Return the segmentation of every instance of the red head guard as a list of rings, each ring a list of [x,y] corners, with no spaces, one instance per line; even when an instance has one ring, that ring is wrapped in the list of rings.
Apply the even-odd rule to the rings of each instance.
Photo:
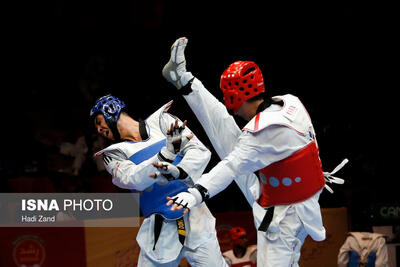
[[[230,229],[231,240],[234,242],[236,242],[240,237],[245,236],[247,235],[246,230],[244,228],[240,227],[234,227]]]
[[[225,106],[236,114],[243,103],[249,99],[265,91],[265,88],[262,73],[260,69],[254,62],[250,61],[236,61],[229,66],[223,73],[221,76],[220,86],[224,94]]]

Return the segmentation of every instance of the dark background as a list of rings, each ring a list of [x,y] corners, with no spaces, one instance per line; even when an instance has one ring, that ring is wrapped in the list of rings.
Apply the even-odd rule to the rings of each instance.
[[[169,58],[169,48],[176,38],[186,36],[189,40],[186,51],[187,67],[212,93],[222,100],[222,94],[219,89],[219,76],[228,65],[237,60],[253,60],[262,68],[268,92],[273,95],[290,93],[299,96],[311,115],[317,134],[324,171],[330,171],[346,157],[351,161],[337,176],[347,179],[343,186],[333,186],[335,193],[323,192],[320,203],[322,207],[348,207],[355,227],[372,220],[369,209],[376,203],[392,203],[398,201],[398,192],[395,156],[389,154],[397,145],[394,128],[396,109],[391,100],[396,97],[394,84],[390,84],[389,77],[395,73],[390,64],[395,61],[392,52],[395,31],[391,30],[395,18],[391,14],[392,7],[361,2],[337,1],[330,3],[271,3],[264,1],[120,1],[55,1],[18,2],[4,15],[3,50],[4,71],[2,109],[2,153],[0,165],[2,191],[14,191],[9,182],[22,176],[28,176],[38,180],[45,176],[56,184],[55,191],[88,191],[88,183],[97,183],[94,179],[88,181],[87,177],[96,176],[94,167],[87,167],[86,171],[69,181],[68,174],[61,174],[53,167],[60,142],[73,142],[81,133],[90,136],[92,122],[88,121],[89,108],[99,96],[109,93],[119,96],[126,102],[136,118],[145,118],[169,100],[174,98],[175,104],[171,112],[188,121],[188,125],[211,150],[211,145],[196,118],[174,88],[161,77],[161,69]],[[239,210],[249,208],[235,184],[208,202],[212,211]],[[65,187],[58,179],[65,180],[79,185]],[[214,154],[208,169],[219,161]]]

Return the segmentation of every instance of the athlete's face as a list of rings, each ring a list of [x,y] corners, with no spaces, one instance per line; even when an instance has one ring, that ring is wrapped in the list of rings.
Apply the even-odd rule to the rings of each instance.
[[[98,114],[95,118],[94,121],[96,129],[98,134],[110,140],[114,140],[113,134],[106,122],[103,115],[102,114]]]

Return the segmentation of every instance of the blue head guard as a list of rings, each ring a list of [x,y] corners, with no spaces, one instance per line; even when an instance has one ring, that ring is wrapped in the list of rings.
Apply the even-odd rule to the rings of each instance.
[[[123,101],[118,98],[111,95],[107,95],[98,99],[95,104],[90,111],[90,119],[94,119],[96,115],[101,114],[103,115],[107,124],[110,128],[116,140],[118,141],[121,138],[117,129],[117,122],[123,110],[127,109],[127,107]]]

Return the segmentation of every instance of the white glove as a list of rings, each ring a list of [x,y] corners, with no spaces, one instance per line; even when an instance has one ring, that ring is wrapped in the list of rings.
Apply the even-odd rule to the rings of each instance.
[[[183,136],[182,133],[184,130],[187,122],[186,119],[180,127],[177,120],[179,119],[175,119],[175,125],[173,122],[167,132],[166,144],[167,145],[160,150],[161,157],[158,158],[162,161],[167,161],[172,162],[175,158],[177,153],[181,151],[186,145],[190,140],[191,136]]]
[[[199,191],[195,188],[189,188],[187,192],[182,192],[172,197],[168,197],[167,207],[168,206],[172,205],[170,204],[175,204],[171,207],[171,211],[178,210],[185,208],[184,214],[185,212],[185,215],[188,211],[188,210],[198,205],[202,202],[202,197]]]
[[[188,38],[182,37],[175,41],[171,48],[171,56],[169,62],[163,67],[162,74],[166,80],[173,84],[177,88],[179,89],[186,85],[192,78],[193,80],[193,75],[189,72],[187,72],[184,51],[188,41]]]
[[[186,119],[180,127],[176,118],[175,123],[176,124],[171,124],[170,128],[167,132],[167,136],[166,145],[167,149],[172,153],[176,154],[183,149],[190,140],[187,136],[182,136],[182,132],[183,132],[187,123]]]
[[[152,163],[157,169],[158,170],[154,173],[150,174],[150,177],[155,178],[162,176],[166,178],[168,180],[182,179],[186,179],[188,175],[183,169],[172,164],[167,162],[156,162]]]
[[[161,161],[166,161],[173,162],[176,156],[176,153],[171,152],[167,147],[168,146],[163,146],[158,155],[158,159]]]

